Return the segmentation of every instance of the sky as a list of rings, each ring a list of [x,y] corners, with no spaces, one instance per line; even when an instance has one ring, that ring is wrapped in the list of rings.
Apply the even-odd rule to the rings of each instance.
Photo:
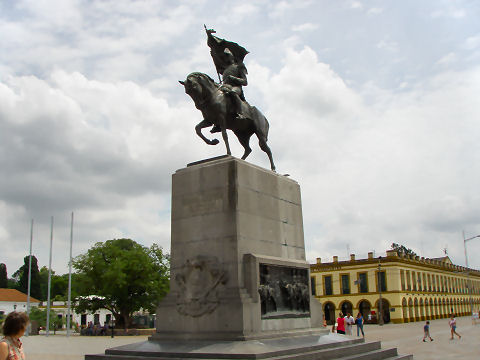
[[[94,243],[125,236],[147,246],[157,243],[169,252],[170,240],[171,175],[188,163],[225,154],[225,145],[207,146],[193,131],[202,116],[178,82],[195,70],[216,77],[203,26],[216,29],[218,36],[238,43],[251,52],[245,57],[249,85],[244,88],[246,99],[263,111],[270,123],[269,142],[279,174],[288,174],[301,185],[307,260],[331,261],[334,254],[345,260],[350,252],[364,258],[370,250],[381,256],[395,241],[426,257],[441,257],[446,251],[455,264],[465,265],[462,230],[467,238],[480,235],[480,101],[480,2],[431,0],[339,1],[162,1],[0,0],[0,208],[0,262],[6,263],[9,277],[21,266],[29,250],[30,224],[34,218],[33,251],[41,266],[48,266],[52,216],[54,220],[52,269],[59,275],[68,271],[71,215],[74,211],[73,257],[86,252]],[[480,269],[480,237],[468,242],[469,266]],[[254,141],[248,161],[269,169],[267,158]],[[230,136],[233,155],[240,158],[243,150],[231,132]]]

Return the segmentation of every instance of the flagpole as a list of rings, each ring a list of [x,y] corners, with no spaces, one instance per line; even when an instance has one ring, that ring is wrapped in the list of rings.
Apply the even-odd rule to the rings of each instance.
[[[28,280],[27,301],[27,315],[31,314],[30,313],[30,304],[31,284],[31,272],[32,252],[33,233],[33,229],[34,221],[32,218],[31,223],[30,241],[29,252],[29,259]],[[29,330],[30,325],[27,328],[26,335],[28,336],[30,331]]]
[[[54,218],[52,215],[51,220],[51,226],[50,247],[49,263],[48,282],[48,286],[47,293],[48,291],[47,300],[47,310],[46,331],[46,335],[48,338],[49,334],[50,316],[50,307],[51,300],[50,302],[51,282],[51,270],[52,254],[53,234],[53,226]]]
[[[72,261],[72,254],[73,236],[73,232],[74,214],[72,210],[71,217],[71,222],[70,243],[70,247],[69,268],[69,272],[68,293],[68,300],[67,321],[67,337],[71,336],[70,335],[71,317],[71,283]]]

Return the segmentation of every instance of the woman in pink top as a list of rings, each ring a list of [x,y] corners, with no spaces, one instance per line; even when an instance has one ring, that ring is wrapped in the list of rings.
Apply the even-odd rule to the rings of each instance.
[[[345,321],[344,316],[340,311],[339,316],[336,321],[337,321],[337,333],[341,334],[345,334]]]

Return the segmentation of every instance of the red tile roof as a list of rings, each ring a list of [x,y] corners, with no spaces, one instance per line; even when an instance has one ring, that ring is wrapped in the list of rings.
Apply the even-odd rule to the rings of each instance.
[[[15,289],[12,289],[0,288],[0,302],[2,301],[15,302],[27,302],[27,295]],[[30,302],[32,302],[39,303],[40,301],[32,297],[30,297]]]

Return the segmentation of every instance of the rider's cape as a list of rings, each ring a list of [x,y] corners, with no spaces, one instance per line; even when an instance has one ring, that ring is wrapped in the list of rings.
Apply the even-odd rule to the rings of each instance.
[[[227,47],[232,53],[234,57],[237,64],[243,64],[243,60],[245,56],[249,53],[246,49],[236,43],[228,41],[224,39],[219,38],[209,33],[207,43],[211,50],[210,52],[214,63],[218,73],[223,75],[224,71],[229,64],[227,63],[224,52]]]

